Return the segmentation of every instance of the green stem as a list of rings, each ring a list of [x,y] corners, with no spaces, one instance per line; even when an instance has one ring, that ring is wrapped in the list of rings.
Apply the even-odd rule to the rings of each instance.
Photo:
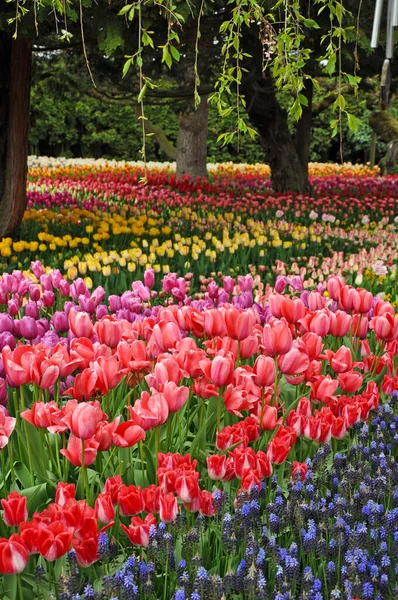
[[[17,576],[17,584],[18,596],[19,600],[23,600],[23,594],[22,587],[21,576],[19,573]]]

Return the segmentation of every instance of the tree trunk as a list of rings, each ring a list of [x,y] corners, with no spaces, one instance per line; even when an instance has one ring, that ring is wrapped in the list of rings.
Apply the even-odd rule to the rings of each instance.
[[[179,116],[179,129],[177,141],[177,178],[188,174],[194,180],[198,177],[207,177],[207,141],[208,119],[208,108],[207,97],[203,95],[199,106],[196,111],[184,113]]]
[[[302,107],[302,114],[297,124],[296,128],[295,145],[297,153],[301,165],[304,170],[308,179],[308,168],[310,148],[312,124],[312,108],[313,88],[313,84],[312,80],[305,80],[305,85],[301,93],[306,97],[308,104]]]
[[[11,35],[0,31],[0,198],[0,237],[14,237],[18,235],[20,225],[26,205],[26,184],[28,141],[29,111],[30,95],[32,46],[30,41],[20,36],[13,41]]]
[[[247,78],[241,88],[244,95],[250,120],[259,133],[261,144],[264,150],[266,163],[271,167],[271,180],[274,191],[283,193],[292,192],[304,193],[309,189],[308,174],[300,161],[291,135],[289,131],[286,114],[279,105],[272,80],[266,73],[262,79]]]
[[[388,144],[390,142],[394,140],[398,139],[398,120],[394,118],[392,114],[387,111],[381,110],[383,111],[374,111],[370,114],[369,119],[369,123],[373,130],[382,141]]]

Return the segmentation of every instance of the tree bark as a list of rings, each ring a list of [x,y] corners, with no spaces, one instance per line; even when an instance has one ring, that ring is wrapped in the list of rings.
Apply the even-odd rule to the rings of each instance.
[[[383,142],[388,143],[394,140],[398,139],[398,120],[394,118],[392,114],[384,110],[379,111],[374,111],[370,114],[369,119],[369,123],[375,133],[381,138]]]
[[[26,187],[29,113],[31,74],[32,43],[21,35],[14,41],[9,33],[0,31],[0,200],[0,237],[14,237],[18,235],[19,230],[26,204]]]
[[[208,108],[207,97],[203,96],[199,106],[196,110],[179,115],[179,129],[177,141],[177,178],[187,174],[194,180],[198,177],[207,177],[207,141],[208,119]]]
[[[261,144],[264,150],[266,163],[270,166],[272,187],[275,192],[285,193],[292,192],[304,193],[309,190],[308,174],[300,161],[291,135],[289,131],[286,114],[281,108],[276,97],[274,86],[271,77],[266,73],[261,80],[249,77],[244,82],[241,89],[244,95],[250,121],[259,133]]]
[[[307,98],[307,106],[302,106],[302,114],[296,126],[295,145],[297,153],[300,163],[306,174],[307,179],[308,177],[308,168],[310,149],[312,126],[312,110],[313,88],[313,81],[307,78],[302,93]]]

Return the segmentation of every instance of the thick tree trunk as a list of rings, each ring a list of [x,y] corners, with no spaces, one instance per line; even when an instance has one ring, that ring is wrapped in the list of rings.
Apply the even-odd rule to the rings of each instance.
[[[202,97],[198,109],[191,112],[184,113],[179,116],[179,131],[177,141],[177,178],[188,174],[194,180],[198,177],[207,177],[207,141],[208,119],[208,108],[207,97]]]
[[[392,114],[384,110],[379,111],[373,111],[369,116],[369,123],[375,133],[381,138],[383,142],[388,143],[393,140],[398,139],[398,120],[394,118]]]
[[[312,80],[306,80],[302,94],[306,97],[308,104],[302,107],[302,114],[296,126],[295,145],[300,163],[305,172],[308,179],[308,168],[310,148],[312,124],[312,110],[313,88]]]
[[[17,236],[26,205],[26,187],[28,136],[32,47],[31,42],[19,35],[14,41],[10,34],[0,31],[0,237],[13,237]]]
[[[261,79],[248,78],[241,87],[245,98],[249,117],[251,122],[258,132],[260,137],[260,141],[265,153],[265,162],[270,166],[272,186],[275,192],[285,193],[292,191],[303,193],[309,189],[308,176],[299,159],[292,137],[289,132],[286,114],[281,108],[277,100],[272,80],[267,74]]]

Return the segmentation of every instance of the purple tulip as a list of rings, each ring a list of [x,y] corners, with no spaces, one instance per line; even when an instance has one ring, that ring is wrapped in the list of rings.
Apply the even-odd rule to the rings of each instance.
[[[11,316],[9,314],[5,313],[0,313],[0,333],[5,332],[10,332],[12,333],[14,328],[13,325],[13,320]]]
[[[110,295],[108,298],[109,307],[111,311],[111,312],[115,313],[119,310],[121,309],[122,305],[120,297],[116,295]]]
[[[67,332],[69,328],[68,317],[66,313],[62,311],[56,311],[52,317],[50,322],[56,332],[61,333]]]
[[[54,305],[56,297],[53,291],[45,290],[47,291],[44,291],[42,298],[44,306],[47,307],[51,307]]]
[[[225,276],[223,279],[223,285],[224,289],[227,294],[232,294],[233,291],[235,286],[235,282],[233,278],[229,276]]]
[[[80,307],[82,308],[82,310],[90,314],[93,314],[95,310],[95,306],[94,301],[90,298],[83,295],[80,295],[78,299]]]
[[[4,347],[8,346],[13,350],[14,350],[16,346],[16,342],[15,338],[13,334],[7,331],[0,334],[0,349],[1,351]]]
[[[19,310],[19,304],[16,298],[13,298],[8,301],[8,312],[11,317],[15,317],[18,314]]]
[[[99,320],[104,316],[108,314],[108,310],[106,306],[104,305],[99,305],[96,309],[96,319]]]
[[[25,306],[25,316],[31,317],[35,319],[39,318],[39,311],[36,302],[28,302]]]
[[[29,288],[29,292],[31,300],[35,302],[36,302],[40,299],[41,293],[40,289],[37,285],[33,284],[30,284]]]
[[[70,295],[70,284],[64,279],[63,279],[59,282],[59,286],[58,288],[60,292],[63,297],[69,297]]]
[[[36,320],[32,317],[28,316],[24,316],[19,322],[20,332],[21,336],[28,340],[32,340],[37,337],[38,333],[38,326]]]

